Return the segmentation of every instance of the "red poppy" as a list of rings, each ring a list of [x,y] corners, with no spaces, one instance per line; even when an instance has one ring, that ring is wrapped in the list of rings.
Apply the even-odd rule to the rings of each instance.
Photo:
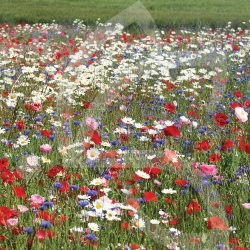
[[[219,208],[220,204],[220,202],[212,202],[212,207],[215,208]]]
[[[144,192],[144,196],[147,202],[152,201],[158,201],[158,200],[157,196],[156,198],[154,192]]]
[[[196,147],[195,149],[199,150],[203,150],[206,151],[210,149],[211,147],[210,143],[209,145],[209,140],[205,140],[205,139],[201,142],[197,142]]]
[[[239,238],[229,238],[229,244],[239,244]]]
[[[248,144],[244,145],[244,149],[242,150],[246,150],[244,151],[248,154],[250,154],[250,142],[249,140]],[[245,141],[241,141],[241,144],[245,143],[243,142]],[[242,146],[243,146],[243,145],[242,144]]]
[[[139,207],[139,205],[135,198],[130,198],[127,200],[127,204],[131,206],[136,209],[140,208]]]
[[[220,159],[220,155],[215,153],[211,155],[210,154],[209,161],[212,162],[218,162]]]
[[[230,215],[234,214],[233,213],[233,211],[232,206],[228,205],[226,205],[225,208],[226,213]]]
[[[81,106],[82,106],[83,109],[89,109],[90,107],[90,102],[86,101],[83,101]]]
[[[173,114],[175,113],[175,106],[172,104],[166,104],[165,107],[165,111],[170,113]]]
[[[173,126],[169,126],[169,127],[164,128],[164,132],[165,136],[173,136],[177,137],[181,136],[181,134],[177,127]]]
[[[162,171],[160,168],[152,166],[153,167],[147,167],[143,169],[143,171],[151,175],[157,175],[161,173]]]
[[[234,109],[237,107],[242,107],[242,106],[240,103],[236,103],[234,102],[230,104],[231,108]]]
[[[169,204],[170,204],[174,201],[173,200],[169,198],[165,198],[165,201]]]
[[[177,179],[176,178],[175,183],[180,186],[183,186],[189,183],[187,182],[189,181],[181,179]]]
[[[55,237],[55,233],[48,229],[46,230],[37,230],[36,233],[36,237],[38,238],[39,242],[41,242],[47,238],[51,239],[54,235]]]
[[[131,248],[136,250],[141,249],[140,245],[135,244],[131,244],[130,246]]]
[[[200,117],[197,113],[197,112],[193,110],[189,110],[188,109],[187,114],[191,116],[199,119]]]
[[[172,219],[170,219],[169,222],[170,225],[177,225],[178,223],[178,219],[176,218]]]
[[[123,222],[122,221],[121,226],[123,229],[127,229],[128,227],[128,223],[127,222]]]
[[[233,148],[234,144],[231,140],[226,140],[228,141],[225,141],[222,147],[221,151],[223,152],[228,149],[231,148]]]
[[[239,91],[234,91],[234,96],[238,98],[240,98],[244,95]]]
[[[69,191],[70,187],[70,186],[66,181],[62,181],[60,182],[63,186],[60,188],[59,189],[60,192],[65,192]]]
[[[188,208],[186,212],[189,214],[192,214],[193,212],[197,212],[202,210],[201,206],[199,205],[195,199],[188,204]]]
[[[0,209],[0,224],[1,226],[5,226],[7,222],[7,220],[13,217],[13,215],[12,210],[7,207],[3,206],[1,206]]]
[[[162,83],[166,84],[167,87],[166,88],[167,91],[171,91],[171,89],[173,89],[177,88],[177,86],[166,80],[162,80]]]
[[[40,212],[36,213],[36,218],[40,218],[40,219],[48,221],[52,223],[54,223],[55,218],[54,215],[54,214],[49,213],[46,211],[38,211]]]
[[[121,143],[126,143],[124,144],[128,143],[129,139],[127,134],[123,133],[120,134],[120,139]]]
[[[21,130],[25,128],[25,126],[24,122],[20,121],[16,123],[17,129]]]
[[[54,180],[54,178],[58,173],[66,171],[65,170],[65,168],[59,165],[56,165],[54,166],[44,173],[51,179]]]
[[[210,230],[214,228],[217,228],[223,230],[228,230],[228,228],[226,224],[224,223],[223,219],[220,218],[215,216],[213,216],[209,218],[207,222],[208,224],[207,223],[207,228]]]
[[[10,171],[6,169],[6,170],[3,171],[1,175],[1,178],[3,181],[4,182],[11,185],[14,181],[15,183],[15,179],[14,174]]]
[[[91,141],[93,141],[96,145],[100,145],[102,142],[102,141],[97,131],[93,131],[92,138],[91,136]]]
[[[51,132],[53,131],[43,130],[41,131],[41,135],[42,135],[48,138],[51,136]]]
[[[118,158],[119,157],[118,153],[114,150],[112,150],[108,152],[104,152],[99,155],[100,160],[101,159],[106,158]]]
[[[221,127],[225,127],[227,125],[226,120],[229,118],[223,113],[220,112],[216,114],[214,118],[217,125]]]
[[[7,158],[3,158],[1,159],[0,160],[0,171],[1,171],[5,170],[9,163],[8,164],[8,159]]]
[[[22,198],[26,197],[26,193],[23,187],[19,186],[20,187],[17,186],[13,187],[13,189],[14,193],[17,197]]]

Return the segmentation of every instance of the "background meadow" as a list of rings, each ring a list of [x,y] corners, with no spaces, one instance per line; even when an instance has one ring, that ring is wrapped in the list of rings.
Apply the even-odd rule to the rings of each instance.
[[[101,1],[95,0],[91,1],[73,0],[75,1],[59,0],[23,0],[19,1],[15,0],[1,0],[0,22],[10,22],[15,23],[18,21],[29,23],[49,23],[56,19],[56,23],[70,24],[76,19],[84,20],[85,24],[94,24],[98,18],[101,18],[101,22],[104,23],[137,1],[131,0],[126,1],[118,0],[114,1],[106,0]],[[213,0],[209,1],[201,0],[202,1],[190,0],[187,1],[183,0],[172,1],[158,0],[153,2],[148,0],[142,0],[141,2],[153,17],[158,27],[168,29],[174,27],[189,27],[193,25],[197,27],[208,26],[213,28],[225,26],[230,20],[234,28],[241,26],[241,22],[248,22],[250,9],[249,2],[246,0],[233,1],[235,0]]]

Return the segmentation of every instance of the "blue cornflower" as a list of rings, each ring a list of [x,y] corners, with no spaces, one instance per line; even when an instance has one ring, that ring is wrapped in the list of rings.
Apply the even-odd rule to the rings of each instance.
[[[96,236],[93,234],[88,234],[84,237],[87,237],[85,238],[92,241],[96,241]]]
[[[79,202],[78,200],[78,205],[82,207],[88,206],[89,204],[90,203],[86,200],[80,200]]]
[[[204,186],[206,186],[210,185],[210,181],[206,180],[201,180],[201,184]]]
[[[27,227],[24,229],[24,233],[25,232],[28,234],[34,233],[32,232],[34,231],[32,227]]]
[[[54,188],[58,188],[58,189],[64,186],[62,185],[64,184],[58,183],[60,182],[56,182],[53,184]]]
[[[47,209],[47,207],[43,205],[41,206],[39,206],[38,209],[39,210],[43,211]]]
[[[78,190],[80,188],[76,185],[70,185],[70,188],[74,190]]]
[[[138,197],[137,202],[142,203],[146,203],[146,199],[144,198],[139,198]]]
[[[181,194],[187,194],[188,192],[188,190],[181,190]]]
[[[87,193],[88,196],[96,196],[98,193],[98,191],[94,190],[89,190]]]
[[[44,228],[45,229],[51,227],[52,224],[48,221],[43,221],[40,223],[40,227]]]
[[[51,207],[55,204],[53,202],[49,202],[47,201],[43,203],[43,206],[50,207]]]

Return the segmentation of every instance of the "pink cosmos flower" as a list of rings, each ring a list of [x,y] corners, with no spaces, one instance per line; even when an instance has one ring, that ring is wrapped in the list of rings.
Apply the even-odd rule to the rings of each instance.
[[[18,218],[12,218],[7,220],[7,224],[11,226],[15,226],[18,222]]]
[[[180,116],[180,118],[181,122],[187,125],[189,125],[191,122],[189,119],[184,116]]]
[[[250,203],[246,203],[242,204],[243,207],[247,209],[250,209]]]
[[[20,212],[23,213],[28,211],[29,210],[26,206],[20,205],[17,206]]]
[[[248,113],[241,107],[236,107],[235,110],[235,114],[238,119],[242,122],[246,122],[248,119]]]
[[[48,153],[52,150],[52,146],[51,146],[48,144],[44,144],[40,146],[40,152],[44,153]]]
[[[159,181],[158,180],[154,180],[154,184],[157,186],[161,186],[162,183]]]
[[[200,167],[203,173],[207,175],[213,175],[217,174],[218,170],[216,169],[216,165],[208,165],[204,163],[203,162],[201,166],[200,164]]]
[[[98,124],[95,119],[91,117],[87,117],[85,121],[87,126],[92,129],[95,130],[97,129],[98,125]]]
[[[30,201],[33,203],[40,204],[44,203],[45,199],[45,198],[37,194],[32,194],[34,195],[31,195]]]
[[[31,102],[33,103],[30,103],[31,108],[33,111],[37,111],[38,112],[42,110],[42,105],[39,103]]]

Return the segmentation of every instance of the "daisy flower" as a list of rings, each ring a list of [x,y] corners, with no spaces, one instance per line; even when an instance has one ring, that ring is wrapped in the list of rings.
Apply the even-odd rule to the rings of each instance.
[[[87,153],[87,158],[90,160],[94,160],[98,159],[98,157],[100,153],[97,149],[93,148],[92,148],[88,150]]]
[[[150,175],[142,171],[139,170],[135,172],[138,176],[144,179],[150,179]]]
[[[95,223],[88,223],[88,228],[90,228],[90,230],[97,232],[99,231],[99,225]]]
[[[102,184],[105,183],[105,182],[106,181],[101,178],[95,178],[97,179],[93,179],[90,183],[90,185],[92,185],[97,186]]]
[[[164,194],[172,194],[177,193],[177,191],[172,189],[172,188],[168,189],[163,189],[161,192]]]

